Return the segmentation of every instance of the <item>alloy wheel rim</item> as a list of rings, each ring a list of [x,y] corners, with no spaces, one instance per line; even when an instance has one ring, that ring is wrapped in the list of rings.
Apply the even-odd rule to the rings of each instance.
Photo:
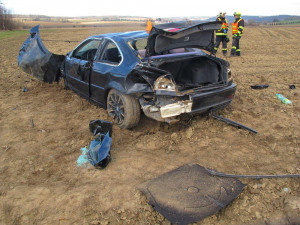
[[[120,96],[116,94],[112,93],[114,94],[111,94],[108,100],[108,111],[109,115],[113,117],[113,118],[117,124],[121,124],[124,121],[125,115],[124,105],[122,100]]]

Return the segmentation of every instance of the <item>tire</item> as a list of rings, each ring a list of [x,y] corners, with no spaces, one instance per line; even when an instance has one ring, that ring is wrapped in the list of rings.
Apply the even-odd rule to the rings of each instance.
[[[107,109],[109,116],[113,117],[113,118],[115,122],[120,128],[124,129],[124,128],[128,129],[133,127],[137,125],[140,119],[141,112],[140,105],[137,99],[136,99],[132,96],[120,93],[120,92],[114,89],[111,89],[108,94],[107,99]]]

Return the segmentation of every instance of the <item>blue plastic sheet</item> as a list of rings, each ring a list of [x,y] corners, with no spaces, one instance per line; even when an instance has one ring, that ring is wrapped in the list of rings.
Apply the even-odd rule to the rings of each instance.
[[[111,159],[110,154],[110,149],[112,141],[111,134],[112,136],[112,123],[107,121],[99,120],[91,120],[89,126],[90,130],[95,136],[95,137],[91,142],[89,148],[81,148],[82,154],[78,159],[77,161],[77,165],[80,166],[86,165],[87,162],[89,162],[94,166],[97,168],[104,168],[107,166]]]
[[[88,153],[88,158],[90,162],[93,166],[98,167],[104,168],[109,163],[110,159],[110,150],[112,139],[109,134],[109,132],[108,131],[106,135],[100,134],[98,134],[96,138],[91,142],[90,147]]]

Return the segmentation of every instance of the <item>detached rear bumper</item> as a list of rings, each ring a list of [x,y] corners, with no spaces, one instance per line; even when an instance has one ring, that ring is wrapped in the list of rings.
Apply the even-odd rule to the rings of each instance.
[[[221,88],[210,91],[200,92],[195,93],[184,96],[156,96],[156,102],[145,102],[144,99],[140,98],[140,102],[145,115],[153,119],[163,122],[171,122],[178,119],[175,118],[181,114],[188,113],[204,113],[204,112],[216,109],[223,108],[230,104],[234,97],[236,89],[236,85],[233,83],[226,87]]]

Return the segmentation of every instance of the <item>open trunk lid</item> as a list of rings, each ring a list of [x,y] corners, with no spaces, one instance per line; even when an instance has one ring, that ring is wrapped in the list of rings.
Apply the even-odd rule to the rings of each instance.
[[[149,34],[147,46],[146,57],[160,54],[165,51],[173,49],[182,48],[199,48],[208,51],[212,53],[213,49],[214,41],[214,31],[221,28],[222,22],[220,21],[212,21],[214,22],[199,23],[191,25],[190,23],[174,23],[162,24],[154,26]]]

